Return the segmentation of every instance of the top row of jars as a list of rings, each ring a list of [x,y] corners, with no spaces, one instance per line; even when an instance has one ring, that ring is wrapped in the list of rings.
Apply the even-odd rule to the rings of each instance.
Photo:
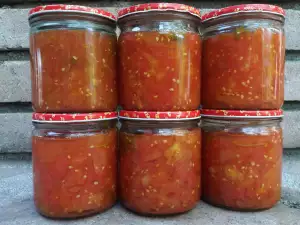
[[[34,110],[38,112],[89,112],[114,111],[118,104],[126,110],[169,111],[194,110],[200,107],[211,109],[245,109],[249,110],[266,109],[278,109],[282,106],[284,98],[284,80],[285,40],[284,29],[285,13],[283,9],[276,6],[257,4],[233,6],[213,11],[200,17],[200,11],[187,5],[168,3],[149,3],[121,9],[118,13],[118,19],[112,14],[101,9],[70,5],[56,5],[38,6],[29,12],[29,22],[31,27],[30,44],[32,79],[32,99]],[[121,33],[117,41],[116,27],[118,23]]]

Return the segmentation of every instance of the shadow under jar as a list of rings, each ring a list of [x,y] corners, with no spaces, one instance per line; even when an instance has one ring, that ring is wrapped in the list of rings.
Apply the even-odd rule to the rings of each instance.
[[[203,110],[202,115],[202,136],[203,140],[202,149],[202,169],[203,173],[202,178],[202,196],[203,200],[213,205],[239,211],[256,211],[271,208],[280,200],[281,192],[282,154],[282,129],[280,124],[283,115],[281,110],[261,111],[247,111]]]
[[[103,10],[81,6],[67,5],[50,5],[46,6],[40,6],[33,9],[29,12],[30,35],[31,72],[32,86],[32,99],[33,107],[36,112],[67,112],[71,113],[78,112],[95,112],[114,111],[117,106],[116,62],[116,54],[117,40],[115,31],[116,27],[116,19],[112,14]]]
[[[104,211],[114,205],[116,201],[117,155],[116,157],[117,136],[116,123],[117,113],[70,114],[49,114],[33,113],[33,123],[35,128],[32,138],[32,149],[34,184],[34,201],[38,212],[47,217],[64,219],[65,218],[74,218],[86,216]]]
[[[285,54],[285,36],[284,29],[285,13],[283,9],[277,6],[256,4],[252,5],[245,5],[233,6],[214,11],[204,15],[202,18],[203,24],[203,35],[202,100],[203,108],[212,109],[243,109],[247,110],[266,109],[278,109],[283,105],[284,97],[284,76]]]
[[[201,132],[199,126],[200,111],[176,112],[147,112],[121,111],[120,116],[122,125],[120,132],[120,169],[119,173],[120,195],[121,203],[127,208],[137,213],[145,215],[168,215],[182,213],[190,210],[195,207],[200,198],[200,182],[201,176],[200,172],[201,150]]]
[[[120,100],[120,104],[125,110],[166,111],[197,110],[200,105],[201,59],[201,40],[199,27],[200,23],[200,12],[196,9],[192,7],[180,4],[166,3],[148,3],[129,7],[121,10],[118,14],[118,24],[121,30],[120,36],[118,40],[120,81],[119,80]]]

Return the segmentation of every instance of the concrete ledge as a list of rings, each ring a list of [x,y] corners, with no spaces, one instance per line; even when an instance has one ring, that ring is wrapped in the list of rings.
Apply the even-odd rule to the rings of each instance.
[[[1,89],[0,96],[0,102],[31,102],[31,86],[30,69],[30,65],[29,61],[6,61],[0,64],[0,91]]]
[[[285,68],[285,89],[284,87],[285,93],[285,100],[295,101],[295,100],[299,101],[300,99],[300,61],[286,61]]]
[[[284,118],[283,125],[284,133],[283,131],[284,137],[284,148],[295,148],[300,147],[300,122],[299,124],[300,118],[300,111],[292,111],[286,110],[284,113]]]
[[[10,113],[6,114],[0,114],[0,153],[7,152],[31,152],[31,133],[32,129],[31,120],[31,113]]]
[[[0,153],[8,153],[27,152],[31,152],[31,133],[32,129],[31,120],[31,113],[0,113]],[[283,124],[284,128],[284,148],[295,148],[300,147],[300,122],[300,111],[290,111],[285,111],[285,116]]]
[[[283,173],[282,180],[283,178],[282,193],[282,202],[287,205],[293,207],[299,208],[300,210],[300,151],[298,150],[289,150],[284,152],[283,163]]]
[[[29,47],[28,40],[29,34],[29,28],[27,20],[28,14],[29,9],[17,9],[5,8],[0,10],[0,24],[3,24],[2,32],[0,35],[0,49],[20,49]],[[300,25],[300,11],[289,9],[286,11],[287,15],[286,24],[286,42],[287,40],[286,49],[300,50],[300,46],[299,37],[297,30]],[[102,8],[115,14],[116,14],[117,10],[123,7],[131,4],[127,2],[123,2],[115,5],[118,7],[102,7]],[[192,2],[191,4],[201,8],[202,12],[205,13],[213,9],[203,8],[201,3],[193,4]],[[84,4],[99,7],[104,5],[101,3],[94,4]]]
[[[72,221],[55,221],[46,219],[40,216],[35,210],[32,197],[32,178],[31,165],[30,161],[7,160],[3,161],[0,160],[0,218],[1,216],[0,225],[26,225],[41,224],[45,225],[58,224],[90,225],[94,224],[105,225],[117,225],[121,224],[142,225],[165,225],[186,224],[190,225],[209,224],[231,225],[236,224],[240,224],[255,225],[260,224],[264,225],[277,224],[299,224],[300,210],[288,204],[292,203],[283,197],[282,202],[275,207],[266,211],[254,213],[244,213],[228,211],[213,207],[201,202],[197,206],[196,208],[188,213],[172,217],[158,218],[137,216],[127,211],[118,205],[104,213],[84,219]],[[285,162],[289,158],[284,157],[284,162],[283,183],[283,193],[290,184],[285,183],[286,174],[292,174],[294,169],[298,169],[296,174],[294,174],[294,179],[299,181],[300,177],[299,169],[300,161],[295,161]],[[300,196],[300,188],[296,191]]]

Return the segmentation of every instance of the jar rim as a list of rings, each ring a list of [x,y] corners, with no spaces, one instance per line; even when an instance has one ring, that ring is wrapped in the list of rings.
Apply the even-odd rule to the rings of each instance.
[[[144,3],[146,4],[142,4],[134,5],[129,7],[123,8],[122,9],[118,11],[118,20],[125,17],[135,14],[138,14],[152,12],[177,12],[189,14],[198,18],[201,19],[201,15],[200,10],[194,7],[183,4],[175,3]]]
[[[246,13],[262,13],[273,14],[281,16],[285,18],[285,10],[282,8],[278,6],[265,4],[243,4],[241,5],[236,5],[223,8],[211,11],[211,12],[204,14],[201,18],[202,22],[206,22],[215,19],[227,16],[229,16]]]
[[[131,111],[121,110],[119,113],[119,118],[129,120],[150,121],[178,121],[191,120],[195,120],[201,118],[200,111],[201,110],[185,111]]]
[[[111,13],[107,11],[100,8],[95,8],[78,5],[77,5],[76,5],[54,4],[56,5],[49,5],[39,6],[34,8],[29,11],[28,19],[30,20],[32,17],[51,13],[51,14],[58,13],[72,13],[85,14],[97,16],[108,19],[112,21],[116,22],[116,16]]]
[[[33,113],[32,116],[32,122],[41,123],[77,123],[88,122],[103,121],[117,119],[117,112],[102,112],[100,113],[70,113],[72,114],[66,113]]]
[[[283,116],[283,111],[282,109],[276,110],[216,110],[206,109],[202,109],[201,112],[201,116],[207,118],[230,118],[234,119],[236,118],[251,119],[255,119],[274,118],[282,118]]]

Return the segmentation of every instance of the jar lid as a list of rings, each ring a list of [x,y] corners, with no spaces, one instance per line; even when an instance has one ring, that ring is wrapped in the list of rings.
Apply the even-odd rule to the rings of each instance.
[[[118,19],[122,18],[126,16],[139,13],[150,12],[169,11],[185,13],[195,16],[201,19],[201,17],[200,10],[191,6],[175,3],[147,3],[145,4],[139,4],[124,8],[118,11]]]
[[[32,117],[32,121],[34,122],[43,123],[68,123],[81,122],[102,121],[116,119],[117,117],[117,112],[103,112],[101,113],[89,113],[69,114],[65,113],[61,114],[62,113],[57,114],[49,113],[33,113]]]
[[[78,13],[89,14],[98,16],[106,18],[111,20],[116,21],[116,17],[111,13],[102,9],[83,6],[77,5],[71,5],[58,4],[54,5],[49,5],[39,6],[34,8],[30,10],[29,14],[29,18],[30,18],[37,15],[49,13],[54,13],[61,12],[68,13],[73,12]]]
[[[279,118],[283,117],[283,110],[279,109],[280,110],[256,110],[258,111],[252,110],[216,110],[206,109],[202,109],[201,111],[201,115],[202,117],[221,118],[243,118],[247,119],[256,118]]]
[[[119,118],[130,120],[143,120],[164,121],[171,121],[192,120],[201,118],[200,114],[200,110],[188,111],[170,111],[166,112],[150,111],[129,111],[121,110],[119,113]]]
[[[225,16],[238,14],[241,13],[258,12],[276,14],[285,17],[285,11],[281,7],[273,5],[263,4],[241,4],[243,5],[239,5],[231,6],[215,10],[205,14],[201,17],[203,23],[209,20],[214,19]]]

